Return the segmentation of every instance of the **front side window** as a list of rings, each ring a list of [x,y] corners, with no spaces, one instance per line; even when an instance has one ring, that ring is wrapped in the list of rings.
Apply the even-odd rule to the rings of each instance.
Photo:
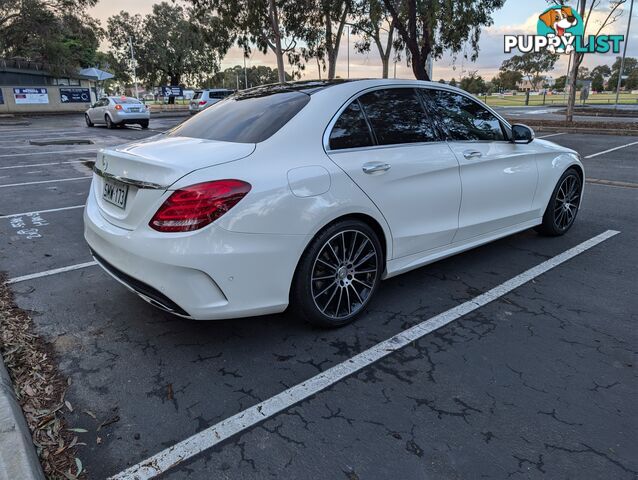
[[[416,91],[411,88],[393,88],[391,89],[376,90],[363,95],[359,98],[374,134],[379,145],[386,145],[436,141],[437,137],[434,127],[429,121]]]
[[[255,93],[248,93],[226,98],[222,101],[217,102],[197,115],[171,130],[167,135],[172,136],[180,136],[210,140],[243,143],[258,143],[266,140],[292,119],[310,100],[310,96],[300,92],[282,90],[277,92]]]
[[[330,134],[329,143],[330,149],[334,150],[370,146],[374,144],[372,137],[358,100],[355,100],[344,110],[335,124]]]
[[[501,123],[493,114],[478,103],[465,96],[452,92],[440,90],[423,90],[428,110],[433,113],[450,140],[465,141],[504,141],[505,137]]]

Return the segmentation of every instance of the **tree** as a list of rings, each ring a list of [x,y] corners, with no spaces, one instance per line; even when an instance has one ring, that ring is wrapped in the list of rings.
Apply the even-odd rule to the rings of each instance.
[[[559,58],[559,54],[552,54],[545,52],[534,52],[532,51],[521,55],[515,55],[504,61],[500,67],[501,72],[510,71],[517,71],[527,78],[533,90],[538,90],[539,83],[541,86],[543,78],[541,74],[553,69],[554,65]]]
[[[521,81],[523,76],[521,72],[512,70],[507,70],[505,71],[500,71],[499,74],[492,79],[492,83],[494,87],[497,91],[506,90],[518,90],[518,85]]]
[[[457,82],[455,78],[452,78],[449,83],[450,86],[455,87],[457,86]]]
[[[605,82],[605,78],[611,76],[611,68],[607,65],[601,65],[594,68],[591,72],[590,77],[592,81],[592,90],[599,92],[604,90]]]
[[[486,85],[484,79],[480,76],[479,76],[476,71],[468,73],[469,75],[461,79],[460,84],[460,88],[470,93],[475,94],[480,94],[486,92]]]
[[[352,25],[354,34],[358,34],[362,37],[355,45],[358,52],[363,53],[369,51],[373,42],[379,53],[382,63],[382,78],[388,78],[390,57],[393,49],[398,53],[402,48],[402,43],[400,39],[395,38],[395,25],[393,19],[381,0],[361,0],[357,2],[353,15],[354,19]]]
[[[566,84],[567,80],[567,75],[562,75],[564,76],[560,76],[555,79],[554,88],[561,91],[565,89]]]
[[[621,87],[628,88],[626,84],[626,78],[624,77],[629,77],[634,71],[638,70],[638,59],[631,57],[626,57],[623,70],[623,78],[621,82]],[[611,65],[611,75],[608,81],[608,90],[615,90],[617,86],[618,82],[618,76],[621,62],[621,58],[617,57],[615,62]]]
[[[280,83],[285,82],[284,56],[288,56],[289,63],[294,65],[300,63],[300,54],[297,50],[297,42],[309,34],[307,18],[311,17],[313,12],[311,3],[304,0],[189,0],[196,8],[198,12],[215,11],[222,21],[225,27],[236,36],[239,44],[244,49],[245,55],[250,54],[252,48],[256,46],[258,50],[265,54],[269,51],[273,52],[276,58],[278,74]]]
[[[94,5],[96,0],[0,0],[0,55],[8,58],[17,57],[45,64],[47,69],[54,74],[62,74],[76,71],[78,67],[90,66],[94,60],[100,39],[103,33],[98,22],[86,13],[86,7]]]
[[[441,84],[446,84],[447,82],[443,79],[441,79],[437,82]]]
[[[391,15],[397,30],[405,46],[415,77],[420,80],[430,80],[425,66],[429,57],[440,58],[445,50],[457,55],[468,43],[471,50],[470,60],[475,60],[478,55],[481,27],[493,24],[492,13],[503,5],[505,0],[382,0]]]
[[[619,9],[627,0],[580,0],[578,3],[579,13],[584,22],[584,26],[583,38],[588,38],[589,35],[599,36],[605,28],[617,21],[622,13]],[[584,53],[579,53],[574,51],[572,54],[570,70],[568,76],[569,93],[566,111],[566,122],[573,122],[573,113],[576,100],[576,88],[578,77],[578,71],[584,58]],[[598,9],[605,3],[608,9],[607,14],[601,21],[594,20],[594,12],[598,13]],[[566,0],[546,0],[553,5],[563,5]],[[590,26],[597,30],[590,32],[588,29]]]
[[[163,2],[153,5],[152,13],[144,17],[123,12],[108,19],[108,32],[111,43],[111,54],[120,73],[125,64],[131,72],[130,59],[130,47],[132,42],[136,63],[136,74],[149,85],[168,83],[172,85],[201,81],[218,70],[220,61],[232,43],[232,39],[224,28],[220,19],[212,14],[196,13],[191,9],[186,9],[180,5]]]
[[[318,0],[316,3],[318,8],[315,13],[314,30],[310,30],[306,35],[308,42],[314,45],[314,56],[323,59],[324,55],[328,57],[328,79],[334,79],[336,74],[336,65],[343,31],[346,25],[348,16],[351,12],[352,8],[352,0]]]

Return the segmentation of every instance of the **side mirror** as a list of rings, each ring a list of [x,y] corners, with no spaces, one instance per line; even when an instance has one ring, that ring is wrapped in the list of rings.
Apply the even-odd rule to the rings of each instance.
[[[512,142],[518,144],[528,144],[533,141],[535,137],[534,132],[531,128],[525,125],[521,124],[513,124],[512,127]]]

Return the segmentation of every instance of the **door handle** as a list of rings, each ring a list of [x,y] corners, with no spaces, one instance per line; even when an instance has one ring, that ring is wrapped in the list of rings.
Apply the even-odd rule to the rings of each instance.
[[[480,151],[474,150],[466,150],[462,152],[464,153],[463,154],[466,159],[478,158],[482,157],[482,153]]]
[[[362,168],[363,172],[367,174],[371,174],[388,171],[391,167],[391,165],[387,163],[373,162],[363,164]]]

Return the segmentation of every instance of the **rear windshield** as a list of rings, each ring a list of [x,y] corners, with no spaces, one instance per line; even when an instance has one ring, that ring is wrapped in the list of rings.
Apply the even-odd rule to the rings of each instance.
[[[242,94],[226,98],[206,109],[191,119],[178,126],[169,132],[168,136],[180,136],[210,140],[244,143],[258,143],[267,139],[275,133],[299,112],[310,101],[310,96],[303,93],[291,91],[284,91],[263,95],[256,95]]]
[[[142,103],[138,100],[133,98],[121,98],[117,97],[119,98],[113,98],[113,101],[117,104],[138,104]]]
[[[196,99],[197,99],[201,98],[202,94],[202,92],[200,91],[197,92],[196,91],[193,97],[191,98]]]

